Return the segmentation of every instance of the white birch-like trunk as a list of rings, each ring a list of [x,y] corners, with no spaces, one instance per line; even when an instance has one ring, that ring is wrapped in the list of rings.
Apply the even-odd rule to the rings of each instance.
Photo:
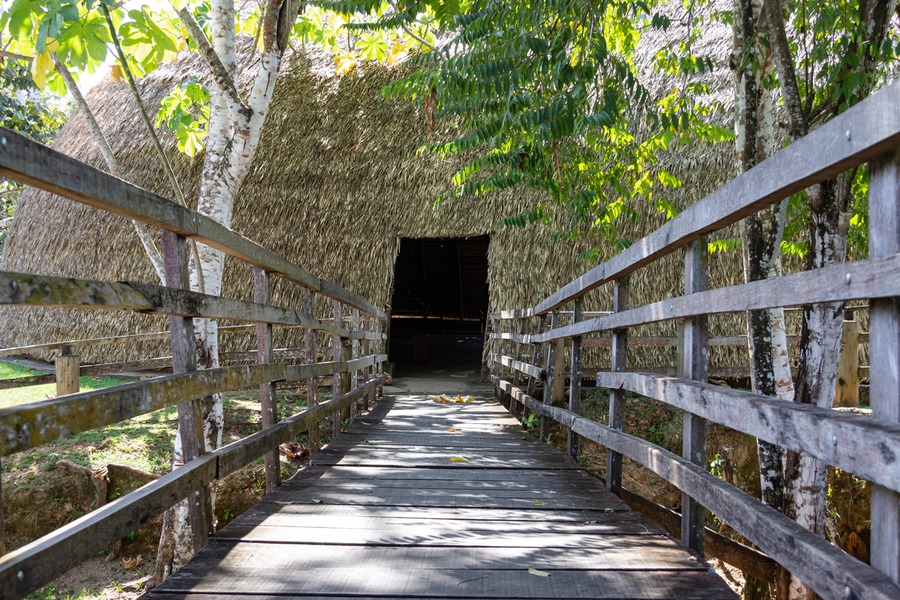
[[[796,401],[825,408],[833,407],[842,332],[844,303],[832,302],[805,307],[798,381],[795,397]],[[824,536],[826,524],[827,464],[807,454],[787,452],[785,459],[785,512],[808,530]],[[845,203],[838,183],[833,180],[809,190],[810,203],[813,207],[810,237],[810,268],[818,268],[845,261],[847,243],[846,218],[839,214],[839,207]],[[790,587],[790,599],[814,600],[817,596],[797,578],[792,576]]]
[[[264,25],[266,48],[260,58],[257,72],[246,105],[232,92],[237,89],[237,63],[235,49],[234,22],[235,16],[233,0],[213,0],[210,13],[211,47],[219,64],[211,67],[217,84],[211,91],[211,107],[205,159],[201,180],[197,212],[227,227],[231,226],[234,202],[243,182],[250,170],[273,93],[287,39],[276,39],[280,2],[271,3],[267,8]],[[185,564],[194,553],[186,507],[181,504],[166,513],[157,564],[157,582]],[[202,281],[203,293],[221,296],[225,261],[224,252],[203,245],[198,245],[199,271],[191,273],[191,285],[195,290]],[[199,318],[195,323],[198,353],[198,368],[215,368],[219,366],[218,322]],[[201,401],[206,451],[221,447],[224,425],[224,411],[221,393]],[[180,436],[176,436],[176,469],[182,452]],[[297,16],[289,1],[282,9],[289,18]],[[231,79],[226,83],[216,78],[224,73]]]

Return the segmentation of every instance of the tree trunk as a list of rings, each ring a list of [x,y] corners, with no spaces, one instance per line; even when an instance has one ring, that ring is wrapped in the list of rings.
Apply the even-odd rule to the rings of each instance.
[[[805,306],[801,339],[801,349],[795,401],[827,408],[833,407],[842,329],[844,303],[838,302]],[[845,261],[847,234],[843,209],[848,199],[849,189],[833,179],[807,191],[811,208],[810,227],[810,247],[807,268],[814,269]],[[820,535],[824,535],[827,488],[827,465],[812,456],[787,451],[785,461],[785,513],[806,528]],[[793,576],[791,582],[791,598],[815,599],[816,595]]]
[[[746,172],[774,152],[775,144],[773,100],[761,83],[772,71],[771,49],[759,41],[758,26],[762,19],[762,3],[751,0],[735,0],[733,33],[735,96],[736,115],[735,122],[736,164],[738,172]],[[756,393],[785,398],[792,388],[783,310],[748,311],[747,320],[752,388]],[[781,274],[781,241],[783,237],[787,202],[785,201],[746,218],[741,224],[742,252],[745,281],[757,281]],[[778,510],[783,510],[783,478],[782,449],[773,444],[758,440],[758,453],[762,501]],[[777,582],[761,581],[747,576],[744,592],[745,600],[754,600],[768,597],[769,586]],[[779,577],[779,592],[786,590],[787,577]]]
[[[208,135],[197,212],[230,228],[234,202],[249,171],[258,145],[291,27],[297,15],[297,4],[292,0],[267,3],[261,28],[264,47],[246,105],[240,98],[237,88],[237,65],[235,49],[235,13],[233,0],[212,0],[210,15],[211,40],[207,38],[188,10],[183,9],[178,12],[210,67],[215,85],[212,90]],[[184,564],[193,554],[187,512],[180,504],[166,513],[157,564],[157,582]],[[199,266],[191,275],[191,284],[194,289],[202,283],[204,294],[221,295],[225,261],[223,252],[200,244],[197,250]],[[224,412],[221,393],[202,400],[201,405],[206,450],[213,450],[221,446],[224,423]],[[195,324],[199,368],[214,368],[220,365],[217,321],[198,320]],[[182,450],[178,435],[176,441],[176,466]]]

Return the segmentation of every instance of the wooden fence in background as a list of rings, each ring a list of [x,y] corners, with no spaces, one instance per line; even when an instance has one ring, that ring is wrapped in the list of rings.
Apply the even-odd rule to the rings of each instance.
[[[181,500],[188,499],[195,549],[205,546],[212,524],[208,485],[264,455],[267,492],[279,485],[278,446],[309,430],[313,437],[320,422],[331,419],[336,433],[340,430],[342,413],[364,407],[380,396],[383,379],[385,312],[360,296],[309,273],[280,256],[201,215],[9,131],[0,128],[0,175],[161,229],[167,286],[58,277],[26,273],[0,272],[0,300],[1,304],[107,310],[128,310],[169,315],[169,332],[143,335],[170,337],[172,374],[95,391],[65,395],[54,399],[0,410],[0,457],[176,404],[185,464],[168,474],[72,522],[45,537],[0,557],[0,598],[20,597],[48,582]],[[203,441],[199,401],[218,392],[259,386],[263,431],[208,453]],[[216,248],[253,266],[254,302],[228,299],[189,291],[186,252],[187,238]],[[196,318],[249,322],[256,331],[256,364],[198,370],[192,319]],[[308,365],[277,364],[272,343],[272,326],[303,327],[307,332],[304,350]],[[307,381],[308,408],[279,422],[275,400],[275,383]],[[299,310],[271,305],[269,298],[271,276],[305,288],[305,303]],[[317,363],[314,332],[325,332],[333,338],[333,361]],[[316,319],[312,313],[314,293],[333,299],[335,320]],[[333,376],[333,398],[320,404],[316,400],[315,377]],[[344,306],[352,316],[348,326],[343,317]]]
[[[722,187],[613,258],[567,284],[535,306],[501,312],[492,338],[499,348],[491,357],[495,389],[510,406],[519,403],[542,416],[542,433],[550,419],[567,427],[569,453],[577,455],[579,437],[607,447],[606,486],[622,494],[622,457],[628,457],[682,490],[681,543],[703,554],[705,510],[710,511],[825,598],[900,599],[900,365],[900,109],[900,81],[883,90]],[[708,355],[707,315],[820,303],[868,300],[871,417],[775,399],[707,383]],[[814,184],[867,163],[869,168],[869,258],[769,280],[707,290],[707,235]],[[708,420],[819,460],[872,482],[870,567],[706,470]],[[667,320],[682,321],[682,377],[627,371],[628,328]],[[683,449],[681,457],[623,430],[626,391],[670,405],[683,413]],[[684,251],[684,296],[633,308],[628,301],[628,275],[668,254]],[[610,333],[611,369],[596,373],[596,386],[610,389],[609,423],[599,423],[580,416],[582,370],[581,353],[586,337]],[[568,409],[550,404],[554,382],[565,376],[556,357],[558,339],[570,345]],[[583,296],[602,285],[613,285],[613,313],[585,319]],[[568,305],[574,321],[562,326],[558,311]],[[537,380],[545,379],[542,398],[536,398]]]

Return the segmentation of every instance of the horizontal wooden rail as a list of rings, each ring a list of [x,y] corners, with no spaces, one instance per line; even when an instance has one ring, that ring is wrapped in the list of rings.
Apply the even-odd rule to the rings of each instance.
[[[104,345],[122,344],[165,339],[169,339],[171,333],[167,331],[143,333],[75,340],[62,341],[43,344],[36,344],[0,349],[0,356],[12,356],[41,351],[55,350],[67,347],[77,348]],[[386,340],[386,334],[369,331],[354,331],[348,333],[349,339]],[[232,326],[219,326],[218,333],[248,332],[255,331],[255,325],[234,325]],[[283,329],[306,328],[301,325],[277,325]],[[223,353],[222,356],[226,356],[230,353]]]
[[[873,298],[900,296],[900,253],[884,257],[831,266],[786,276],[700,292],[639,307],[610,315],[556,328],[541,334],[502,334],[503,338],[523,343],[537,343],[648,324],[702,314],[716,314],[748,311],[794,305]]]
[[[598,387],[627,390],[681,409],[698,416],[790,450],[809,453],[832,466],[895,490],[900,490],[900,462],[895,455],[900,444],[900,426],[864,416],[796,402],[791,402],[715,385],[658,375],[631,372],[625,373],[601,372],[595,377]],[[884,460],[894,455],[895,460]]]
[[[852,557],[782,514],[687,460],[649,442],[584,418],[563,408],[544,404],[508,382],[492,376],[495,386],[525,405],[528,409],[563,425],[579,435],[636,461],[692,497],[804,582],[822,597],[890,600],[900,597],[900,588],[884,574]]]
[[[102,427],[176,404],[180,400],[200,398],[219,392],[240,389],[276,381],[298,381],[370,366],[385,360],[386,355],[373,355],[350,361],[336,361],[297,365],[272,364],[225,367],[166,376],[7,408],[0,409],[0,457],[29,449],[85,431]]]
[[[280,256],[216,222],[209,218],[106,173],[5,128],[0,129],[0,175],[94,207],[185,236],[220,250],[245,262],[290,280],[304,287],[354,307],[379,318],[385,318],[385,313],[360,296],[333,283],[314,276]]]
[[[0,557],[0,597],[22,597],[96,554],[113,540],[122,538],[139,525],[178,502],[196,489],[232,472],[281,444],[289,441],[334,411],[340,411],[382,382],[378,376],[349,393],[305,410],[269,428],[211,452],[108,504],[19,549]]]
[[[298,326],[347,337],[350,332],[346,329],[308,317],[300,312],[257,303],[223,298],[216,296],[148,284],[131,282],[119,283],[0,271],[0,304],[67,307],[104,310],[127,309],[145,313],[155,313],[195,318],[228,319]]]
[[[900,82],[895,82],[864,100],[855,106],[716,190],[623,251],[562,287],[521,316],[542,315],[604,284],[629,274],[661,257],[680,249],[709,232],[721,229],[793,194],[866,162],[900,145],[900,111],[895,110],[900,103]]]
[[[492,354],[490,358],[495,363],[512,369],[536,379],[543,379],[545,375],[542,369],[538,367],[510,357],[497,354]]]

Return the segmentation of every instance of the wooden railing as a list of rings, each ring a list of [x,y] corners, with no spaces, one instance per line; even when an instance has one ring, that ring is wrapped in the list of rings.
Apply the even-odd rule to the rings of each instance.
[[[705,511],[709,510],[825,598],[900,598],[900,387],[900,137],[900,83],[895,83],[707,196],[645,238],[566,285],[531,308],[502,311],[493,337],[498,349],[492,356],[493,379],[501,398],[542,415],[542,433],[549,418],[568,429],[569,451],[576,456],[579,436],[607,447],[606,487],[615,492],[622,492],[622,458],[627,456],[683,491],[681,538],[684,545],[703,554]],[[871,417],[785,401],[706,383],[708,351],[707,315],[850,300],[870,300],[869,332]],[[869,167],[869,258],[758,282],[707,290],[707,244],[705,236],[814,184],[866,163]],[[789,450],[807,454],[872,483],[871,567],[861,562],[764,504],[706,471],[706,421],[718,423]],[[627,371],[628,328],[676,319],[682,322],[682,378]],[[681,457],[623,430],[625,391],[658,401],[684,411],[683,449]],[[628,275],[681,248],[685,254],[684,296],[633,308],[628,305]],[[610,389],[609,422],[602,424],[580,416],[583,336],[611,333],[611,366],[596,374],[596,386]],[[549,402],[555,379],[564,375],[556,358],[557,339],[570,344],[568,409],[554,406]],[[612,285],[613,313],[584,319],[583,296],[603,285]],[[575,320],[560,326],[559,309],[570,304]],[[536,379],[543,378],[543,398],[535,398]]]
[[[166,272],[166,287],[137,282],[113,282],[0,271],[0,304],[128,311],[168,314],[172,375],[0,410],[0,457],[176,404],[185,465],[40,539],[0,558],[0,598],[22,597],[93,555],[140,524],[182,500],[188,499],[194,548],[203,548],[210,532],[209,485],[265,454],[266,490],[271,491],[279,484],[278,446],[309,430],[311,443],[317,443],[319,423],[330,418],[336,435],[340,431],[342,414],[352,413],[380,396],[383,378],[385,313],[360,296],[316,276],[212,220],[5,129],[0,129],[0,175],[58,194],[69,199],[160,228]],[[212,394],[259,385],[263,430],[212,452],[204,451],[199,400]],[[188,291],[186,249],[187,238],[219,249],[253,266],[254,302],[228,299]],[[241,321],[255,324],[258,364],[197,370],[192,318]],[[272,325],[304,327],[307,365],[287,365],[274,362]],[[275,383],[307,381],[308,408],[279,422],[275,400]],[[300,310],[275,306],[268,301],[271,275],[304,287],[304,305]],[[318,330],[332,335],[335,360],[316,363],[315,334]],[[334,322],[313,317],[313,293],[333,299]],[[315,377],[333,375],[333,398],[318,405]],[[343,320],[344,305],[353,310],[349,328]]]

